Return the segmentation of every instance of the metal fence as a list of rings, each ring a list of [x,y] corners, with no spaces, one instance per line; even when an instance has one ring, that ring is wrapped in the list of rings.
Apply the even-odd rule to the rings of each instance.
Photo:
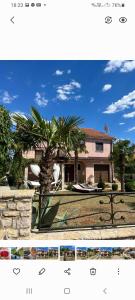
[[[40,231],[45,232],[55,230],[63,230],[87,228],[113,227],[127,225],[135,225],[135,192],[131,193],[105,192],[91,193],[83,194],[85,193],[62,192],[60,193],[54,193],[43,195],[36,193],[33,202],[33,228],[37,227]]]

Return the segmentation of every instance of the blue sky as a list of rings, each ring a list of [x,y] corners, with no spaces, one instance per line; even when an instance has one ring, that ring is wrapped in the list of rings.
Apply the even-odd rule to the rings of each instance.
[[[60,250],[64,249],[65,248],[71,250],[75,251],[73,250],[75,250],[75,246],[70,246],[64,245],[66,246],[60,246]]]
[[[83,127],[88,127],[103,131],[105,123],[109,127],[111,135],[121,139],[130,139],[135,142],[134,134],[135,132],[135,61],[0,61],[0,103],[7,107],[12,112],[20,112],[29,115],[31,106],[35,106],[42,114],[45,118],[50,119],[53,115],[57,116],[64,115],[78,115],[84,119]]]

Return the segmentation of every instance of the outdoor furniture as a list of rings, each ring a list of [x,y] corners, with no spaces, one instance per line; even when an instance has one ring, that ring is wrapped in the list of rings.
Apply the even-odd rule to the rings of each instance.
[[[55,191],[58,191],[61,187],[62,180],[60,178],[57,182],[55,181],[50,184],[53,186],[54,186]]]
[[[24,185],[28,188],[29,186],[29,188],[33,188],[37,189],[41,186],[40,185],[39,181],[34,181],[26,180],[28,181],[24,181]],[[61,186],[61,179],[59,179],[58,182],[55,182],[55,181],[51,183],[52,187],[52,189],[53,187],[55,191],[58,191]]]
[[[98,188],[97,186],[91,185],[84,183],[86,184],[80,184],[80,186],[86,189],[95,189],[95,191],[102,191],[102,188]]]
[[[88,192],[86,193],[91,192],[97,192],[102,191],[102,188],[94,187],[86,187],[81,184],[76,184],[72,186],[74,187],[72,188],[76,191],[81,192]]]
[[[28,181],[24,181],[24,185],[27,187],[31,188],[35,188],[36,189],[40,187],[40,183],[38,181],[34,181],[26,180]]]

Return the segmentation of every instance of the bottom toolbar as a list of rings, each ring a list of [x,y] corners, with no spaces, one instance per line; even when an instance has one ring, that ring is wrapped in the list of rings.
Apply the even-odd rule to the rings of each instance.
[[[0,294],[1,298],[7,299],[9,297],[14,300],[21,299],[25,300],[29,298],[35,300],[39,299],[39,297],[45,298],[47,297],[61,300],[66,299],[86,298],[91,299],[113,299],[112,297],[123,299],[127,299],[127,297],[135,295],[134,294],[135,261],[125,261],[119,260],[111,261],[95,260],[88,262],[89,261],[63,262],[63,265],[58,261],[44,261],[40,260],[36,261],[28,260],[21,260],[15,261],[9,260],[11,261],[0,261],[0,279],[1,285]]]

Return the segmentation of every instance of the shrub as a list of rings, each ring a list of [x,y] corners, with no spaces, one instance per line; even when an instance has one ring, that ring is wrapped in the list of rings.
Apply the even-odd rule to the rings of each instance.
[[[125,177],[125,183],[133,180],[132,175],[130,174],[125,174],[124,179]]]
[[[73,183],[69,183],[67,187],[67,191],[68,190],[72,191],[73,185]]]
[[[133,180],[131,180],[125,183],[125,190],[126,192],[130,192],[135,191],[135,181]]]
[[[112,185],[112,189],[113,191],[117,191],[118,189],[118,184],[114,183]]]
[[[99,181],[97,186],[99,187],[97,188],[102,188],[103,191],[105,189],[105,185],[104,181],[103,181],[101,176],[100,175]]]

